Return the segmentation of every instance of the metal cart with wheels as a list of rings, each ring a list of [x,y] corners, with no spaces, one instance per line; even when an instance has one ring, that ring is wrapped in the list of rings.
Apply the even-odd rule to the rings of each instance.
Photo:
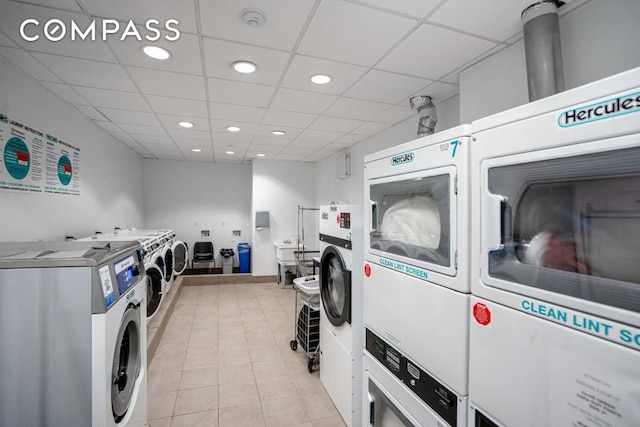
[[[309,373],[313,372],[314,365],[319,358],[320,345],[320,305],[318,275],[295,278],[293,287],[296,292],[295,306],[294,333],[294,339],[290,342],[290,346],[293,351],[297,350],[299,343],[304,350],[308,360],[307,365]]]

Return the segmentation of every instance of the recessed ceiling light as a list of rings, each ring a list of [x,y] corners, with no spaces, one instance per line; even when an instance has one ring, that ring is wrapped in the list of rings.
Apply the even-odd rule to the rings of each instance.
[[[226,129],[227,131],[232,132],[239,132],[240,130],[240,128],[236,126],[228,126]]]
[[[233,69],[239,73],[248,74],[255,72],[257,69],[257,65],[251,62],[247,61],[237,61],[232,64]]]
[[[276,130],[272,131],[273,136],[274,135],[281,136],[286,134],[286,132],[281,130]]]
[[[187,121],[181,121],[177,123],[179,124],[178,125],[185,128],[193,128],[194,126],[195,125],[191,122]]]
[[[259,154],[258,152],[257,157],[266,157],[266,154],[260,153]]]
[[[330,76],[321,74],[317,74],[310,77],[311,82],[315,84],[321,85],[329,83],[332,79]]]
[[[225,154],[232,155],[236,153],[233,151],[225,151]]]
[[[202,151],[203,150],[195,148],[190,150],[193,152],[194,152],[198,153]]]
[[[171,56],[170,52],[162,47],[150,45],[146,45],[141,48],[145,54],[154,59],[161,60],[165,60],[170,58]]]

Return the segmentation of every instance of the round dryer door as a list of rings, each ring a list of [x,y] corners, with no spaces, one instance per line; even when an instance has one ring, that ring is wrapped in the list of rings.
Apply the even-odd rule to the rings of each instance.
[[[162,290],[164,277],[160,267],[155,264],[145,265],[147,298],[147,318],[150,319],[158,312],[162,298]]]
[[[187,246],[184,242],[178,241],[172,245],[173,259],[173,270],[174,276],[178,276],[184,272],[187,266],[188,260],[188,251]]]
[[[340,326],[346,322],[351,323],[351,271],[347,270],[343,259],[338,249],[333,246],[329,246],[324,251],[321,258],[320,279],[320,292],[325,313],[330,322],[336,326]]]
[[[135,383],[139,374],[141,366],[141,345],[139,312],[139,308],[131,306],[125,312],[122,321],[120,329],[118,333],[112,368],[111,396],[112,408],[114,419],[118,423],[123,419],[134,397]]]
[[[165,282],[169,283],[173,277],[173,271],[174,267],[173,260],[173,252],[170,246],[164,248],[163,254],[165,265]]]
[[[161,253],[161,252],[156,253],[153,258],[155,264],[159,267],[163,274],[163,279],[164,277],[166,281],[166,273],[167,271],[164,258]]]

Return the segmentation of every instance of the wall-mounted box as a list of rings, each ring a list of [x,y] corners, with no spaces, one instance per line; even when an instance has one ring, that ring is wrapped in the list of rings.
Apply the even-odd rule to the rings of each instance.
[[[256,211],[255,224],[256,229],[260,229],[269,228],[269,211]]]

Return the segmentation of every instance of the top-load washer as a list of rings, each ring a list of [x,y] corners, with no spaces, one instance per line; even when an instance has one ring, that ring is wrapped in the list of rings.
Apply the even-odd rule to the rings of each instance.
[[[388,374],[387,384],[398,380],[423,402],[413,410],[407,409],[418,422],[464,427],[467,422],[469,305],[470,294],[469,271],[469,203],[470,199],[469,176],[469,146],[471,142],[471,126],[464,125],[366,156],[364,161],[365,209],[364,323],[366,342],[365,358],[370,366],[377,366]]]
[[[321,302],[320,323],[320,379],[343,419],[348,426],[358,426],[361,422],[361,398],[362,350],[363,346],[362,323],[362,207],[354,205],[341,205],[320,206],[319,235],[321,256],[319,273]]]
[[[640,69],[636,69],[473,122],[472,169],[475,184],[472,193],[472,254],[472,297],[470,311],[470,417],[472,426],[640,426],[640,167]]]
[[[0,340],[3,344],[0,354],[0,410],[3,427],[113,426],[144,427],[147,421],[146,294],[143,280],[140,247],[137,242],[111,242],[110,247],[89,242],[66,242],[41,243],[0,243]]]

